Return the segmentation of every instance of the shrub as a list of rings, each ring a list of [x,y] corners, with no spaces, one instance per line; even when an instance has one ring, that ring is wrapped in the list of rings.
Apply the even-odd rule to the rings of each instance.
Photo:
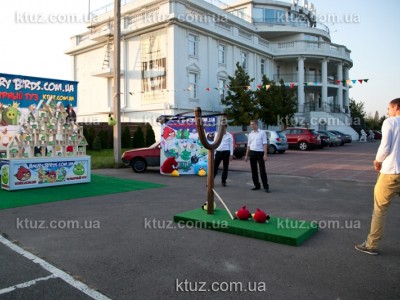
[[[145,140],[143,132],[141,128],[142,127],[137,127],[136,132],[135,132],[132,144],[133,148],[137,148],[144,147],[145,145]]]
[[[93,142],[93,147],[92,145],[93,150],[98,151],[102,150],[103,148],[102,149],[102,144],[100,136],[98,136],[100,135],[96,136]]]
[[[131,134],[129,129],[128,126],[125,126],[123,132],[122,131],[121,142],[122,148],[130,148],[132,147],[132,143]]]
[[[153,132],[152,125],[148,124],[146,126],[146,134],[145,145],[148,146],[149,146],[155,143],[156,142],[154,130]]]

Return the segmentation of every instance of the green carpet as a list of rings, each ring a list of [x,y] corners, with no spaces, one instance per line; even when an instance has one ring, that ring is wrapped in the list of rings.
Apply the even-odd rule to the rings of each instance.
[[[42,203],[53,202],[72,199],[125,192],[138,190],[155,188],[165,186],[160,184],[145,182],[125,179],[121,179],[113,177],[91,174],[91,182],[69,185],[20,190],[10,191],[0,189],[0,209],[4,209],[38,204]]]
[[[174,216],[174,222],[179,223],[185,223],[187,226],[203,228],[228,233],[254,238],[272,242],[294,246],[298,246],[318,231],[318,225],[312,222],[271,216],[269,223],[258,223],[252,220],[232,220],[226,211],[221,209],[216,209],[213,215],[208,215],[207,212],[200,208],[193,210],[184,212]]]

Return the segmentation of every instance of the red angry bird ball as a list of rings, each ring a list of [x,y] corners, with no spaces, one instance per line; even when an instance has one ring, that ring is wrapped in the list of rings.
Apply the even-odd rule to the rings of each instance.
[[[268,215],[263,211],[257,208],[255,213],[252,215],[255,222],[261,223],[265,223],[266,221],[270,219],[270,216]]]
[[[238,219],[243,220],[249,220],[247,219],[251,218],[251,216],[250,212],[247,208],[246,210],[246,206],[243,206],[241,209],[236,212],[236,215]]]

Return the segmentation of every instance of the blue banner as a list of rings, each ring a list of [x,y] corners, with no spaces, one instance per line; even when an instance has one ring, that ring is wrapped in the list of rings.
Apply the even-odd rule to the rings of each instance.
[[[66,107],[69,105],[73,107],[77,107],[77,86],[78,82],[72,81],[35,77],[0,73],[0,103],[6,106],[12,106],[22,108],[29,108],[32,104],[36,104],[41,100],[46,101],[51,98],[57,102],[61,102]]]

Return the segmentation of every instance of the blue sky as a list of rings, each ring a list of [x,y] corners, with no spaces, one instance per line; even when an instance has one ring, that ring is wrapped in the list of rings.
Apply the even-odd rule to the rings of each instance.
[[[344,45],[350,50],[354,65],[350,72],[350,79],[369,79],[368,83],[356,84],[350,91],[350,97],[358,101],[364,102],[367,113],[374,114],[377,110],[380,115],[385,114],[388,101],[400,96],[397,80],[400,67],[398,55],[400,47],[399,28],[398,21],[400,17],[400,1],[396,0],[375,1],[353,0],[315,0],[310,2],[316,6],[318,19],[326,22],[330,29],[333,43]],[[71,58],[63,53],[71,46],[70,40],[71,36],[85,31],[89,1],[77,0],[14,0],[2,2],[0,13],[0,26],[2,33],[0,44],[0,72],[61,79],[72,79],[72,69]],[[91,9],[113,2],[108,0],[91,0]],[[53,22],[47,22],[43,19],[50,16],[54,17]],[[65,19],[73,17],[76,21],[68,23]],[[228,4],[235,1],[224,0]]]

